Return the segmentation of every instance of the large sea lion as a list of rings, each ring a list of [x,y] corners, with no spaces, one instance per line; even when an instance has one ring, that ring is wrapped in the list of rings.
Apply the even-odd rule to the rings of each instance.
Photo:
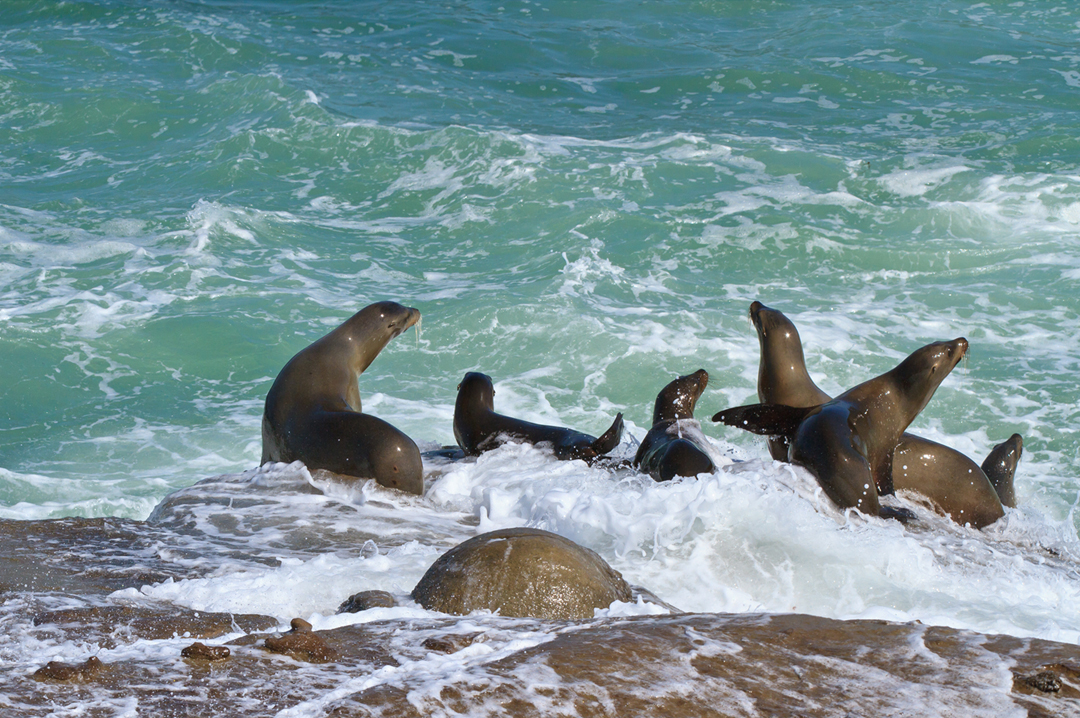
[[[896,446],[907,427],[928,402],[941,382],[964,356],[968,348],[967,339],[960,338],[925,346],[914,352],[892,370],[850,389],[834,399],[814,407],[800,408],[777,404],[759,404],[728,409],[715,415],[713,420],[760,434],[785,437],[789,440],[788,461],[809,469],[830,498],[841,508],[853,507],[867,514],[893,516],[895,512],[883,512],[877,497],[893,492],[893,459]]]
[[[924,496],[955,521],[981,528],[995,521],[1003,515],[1002,505],[1014,507],[1013,476],[1022,451],[1022,439],[1017,433],[995,448],[981,467],[960,452],[936,442],[905,432],[900,438],[893,461],[892,480],[894,490],[914,491]],[[809,407],[825,403],[833,398],[815,385],[807,370],[800,337],[794,324],[781,312],[756,301],[750,305],[749,315],[757,333],[761,350],[757,385],[759,400],[764,404],[783,404],[795,407]],[[787,461],[788,446],[786,437],[768,437],[770,453],[775,460]]]
[[[649,474],[657,481],[666,481],[678,476],[690,477],[715,471],[715,465],[700,443],[706,440],[693,416],[696,403],[708,384],[708,374],[703,368],[693,373],[677,378],[665,386],[659,393],[655,401],[652,426],[641,443],[633,461],[634,466]]]
[[[592,618],[596,608],[607,608],[613,601],[632,601],[632,591],[619,572],[613,569],[596,553],[556,534],[532,528],[512,528],[486,533],[463,542],[436,560],[412,591],[412,598],[426,609],[459,615],[486,609],[504,616],[550,619],[575,619]]]
[[[458,386],[453,423],[454,435],[465,455],[474,456],[496,448],[506,442],[515,440],[533,444],[551,444],[556,457],[562,460],[581,459],[590,462],[612,451],[619,443],[623,429],[622,413],[618,413],[611,427],[598,438],[567,428],[537,424],[499,414],[494,411],[494,388],[490,376],[477,372],[468,372]]]
[[[380,485],[416,494],[423,493],[422,462],[418,447],[408,436],[385,421],[361,411],[358,377],[390,341],[420,320],[420,311],[385,300],[365,307],[334,330],[295,355],[279,373],[266,398],[262,425],[263,447],[262,461],[290,462],[300,460],[311,470],[322,469],[346,476],[375,479]]]

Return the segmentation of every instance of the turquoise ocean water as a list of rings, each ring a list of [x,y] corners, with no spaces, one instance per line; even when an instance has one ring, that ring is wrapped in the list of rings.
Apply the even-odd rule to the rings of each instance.
[[[3,0],[0,17],[0,518],[30,520],[70,516],[145,519],[168,494],[224,473],[246,486],[259,462],[261,405],[276,373],[292,355],[370,302],[391,299],[421,309],[423,326],[394,340],[360,380],[365,409],[392,422],[426,448],[451,443],[455,387],[465,371],[480,370],[496,379],[497,411],[599,434],[621,410],[627,418],[626,455],[647,430],[655,394],[670,378],[705,367],[711,382],[698,407],[704,431],[742,470],[662,487],[638,476],[563,465],[528,447],[512,447],[463,468],[431,470],[427,497],[395,504],[408,527],[374,547],[408,567],[393,575],[359,554],[348,560],[358,583],[405,592],[444,547],[495,524],[549,527],[595,548],[632,580],[688,610],[797,610],[836,617],[877,616],[1080,641],[1080,387],[1080,11],[1053,2],[666,2],[67,2]],[[769,461],[763,440],[710,423],[712,412],[754,400],[758,346],[745,312],[754,299],[784,311],[800,327],[812,376],[835,393],[882,372],[926,342],[965,336],[970,356],[944,383],[912,429],[981,459],[1014,431],[1026,440],[1016,482],[1019,507],[985,532],[957,527],[925,510],[917,528],[836,513],[803,474]],[[332,613],[342,596],[314,597],[297,590],[242,609],[283,616]],[[180,582],[144,590],[193,607],[221,607],[222,586]],[[322,486],[328,503],[363,508],[368,494]],[[279,496],[282,516],[302,509]]]

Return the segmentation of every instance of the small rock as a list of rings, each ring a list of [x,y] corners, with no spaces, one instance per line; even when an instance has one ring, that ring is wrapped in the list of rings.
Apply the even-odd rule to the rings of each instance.
[[[32,675],[36,680],[49,680],[62,682],[81,683],[89,681],[105,666],[97,657],[91,657],[82,663],[67,663],[56,661],[51,661]]]
[[[337,613],[356,613],[377,607],[390,608],[395,607],[397,603],[393,596],[388,592],[376,590],[370,590],[357,593],[351,596],[339,606]]]
[[[226,659],[230,657],[230,649],[225,646],[208,646],[200,642],[196,642],[181,651],[181,656],[185,659],[207,661],[217,661]]]
[[[303,619],[295,618],[291,621],[292,630],[279,637],[265,638],[265,647],[272,652],[286,654],[297,660],[319,663],[329,662],[338,659],[337,651],[332,648],[319,636],[312,631],[312,625]]]
[[[1061,691],[1062,685],[1060,678],[1053,671],[1045,671],[1029,676],[1016,676],[1016,680],[1026,686],[1037,690],[1044,693],[1056,693]]]
[[[430,637],[423,641],[422,646],[429,650],[449,654],[459,651],[475,642],[476,638],[482,634],[474,633],[472,634],[449,634],[437,637]]]

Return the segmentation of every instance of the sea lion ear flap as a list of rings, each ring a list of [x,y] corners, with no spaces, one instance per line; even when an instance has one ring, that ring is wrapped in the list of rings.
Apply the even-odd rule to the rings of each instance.
[[[793,436],[804,419],[819,407],[797,408],[779,404],[757,404],[737,407],[721,411],[712,417],[713,422],[719,422],[760,435],[777,436]]]
[[[591,448],[595,451],[597,456],[606,454],[613,450],[620,442],[623,431],[623,417],[622,413],[618,413],[611,427],[591,444]]]

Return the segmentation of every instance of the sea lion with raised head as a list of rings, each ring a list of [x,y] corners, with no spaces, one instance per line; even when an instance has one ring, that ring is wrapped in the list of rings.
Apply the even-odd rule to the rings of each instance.
[[[612,451],[622,438],[623,418],[621,412],[617,415],[611,427],[598,438],[568,428],[537,424],[499,414],[494,411],[494,388],[490,376],[479,372],[468,372],[458,386],[453,423],[454,435],[465,455],[474,456],[496,448],[509,441],[519,441],[536,445],[549,443],[558,459],[565,460],[579,459],[591,462]]]
[[[1002,505],[1014,507],[1013,476],[1022,451],[1022,438],[1016,434],[995,448],[980,467],[962,453],[936,442],[905,432],[900,438],[893,461],[892,481],[894,490],[914,491],[929,499],[937,508],[957,522],[981,528],[995,521],[1003,515]],[[809,407],[825,403],[833,398],[814,384],[807,370],[800,337],[795,325],[781,312],[756,301],[750,305],[749,316],[758,336],[761,351],[757,386],[759,399],[764,404],[783,404],[795,407]],[[788,446],[786,437],[768,437],[770,453],[775,460],[787,461]]]
[[[693,373],[677,378],[665,386],[659,393],[655,401],[652,426],[641,443],[632,464],[643,472],[648,473],[657,481],[666,481],[678,476],[690,477],[715,471],[716,466],[701,444],[706,440],[693,416],[696,403],[708,384],[708,374],[703,368]]]
[[[415,494],[423,493],[422,460],[416,444],[401,431],[377,417],[362,413],[358,379],[389,341],[417,323],[421,312],[390,301],[383,301],[365,307],[331,332],[296,354],[279,373],[266,398],[262,427],[263,447],[262,462],[289,462],[300,460],[311,470],[322,469],[346,476],[375,479],[380,485]]]
[[[759,434],[786,437],[789,441],[788,460],[809,470],[830,498],[841,508],[853,507],[870,515],[897,516],[895,511],[882,511],[878,495],[893,493],[893,456],[901,436],[911,422],[926,405],[942,381],[966,354],[968,343],[963,337],[949,341],[930,344],[914,352],[892,370],[850,389],[834,399],[813,407],[801,408],[778,404],[758,404],[733,408],[715,414],[712,420]]]

